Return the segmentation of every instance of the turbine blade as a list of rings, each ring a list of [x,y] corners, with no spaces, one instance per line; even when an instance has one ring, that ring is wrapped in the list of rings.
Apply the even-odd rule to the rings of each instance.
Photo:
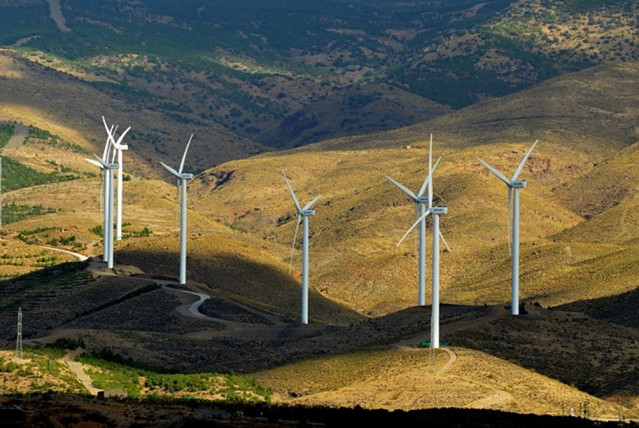
[[[104,122],[105,127],[107,130],[107,135],[108,133],[107,139],[103,153],[102,159],[105,161],[107,160],[111,145],[112,144],[114,143],[113,134],[115,131],[115,127],[113,124],[110,129],[110,131],[107,127],[106,122]]]
[[[179,173],[174,169],[164,163],[160,161],[161,165],[168,170],[168,171],[179,179],[181,177]]]
[[[126,145],[122,145],[121,143],[123,139],[129,131],[130,131],[131,127],[128,127],[120,136],[117,141],[113,143],[116,149],[121,150],[128,150],[128,146]]]
[[[445,246],[447,251],[448,251],[450,254],[451,250],[441,231],[439,233],[440,240],[441,239]]]
[[[409,233],[423,220],[430,214],[430,209],[427,209],[424,214],[419,217],[417,221],[414,222],[412,226],[411,226],[400,240],[397,245],[398,246],[399,246]]]
[[[93,159],[91,159],[85,158],[86,161],[94,165],[100,167],[98,168],[103,169],[104,167],[101,163]]]
[[[284,171],[282,171],[282,173],[284,177],[288,188],[293,200],[298,213],[299,214],[301,210],[300,204],[299,203],[294,193],[286,175]]]
[[[414,200],[417,200],[417,196],[410,190],[396,181],[387,175],[386,178],[390,181],[401,190]]]
[[[526,154],[520,163],[517,169],[513,175],[511,179],[511,181],[515,181],[521,172],[526,161],[530,155],[535,146],[538,142],[538,140],[536,140]]]
[[[294,236],[292,243],[291,252],[289,262],[289,268],[288,272],[290,273],[291,269],[294,252],[295,245],[299,228],[301,221],[300,223],[301,216],[298,214],[296,222],[296,226]]]
[[[502,173],[491,166],[478,157],[476,159],[485,167],[501,180],[508,185],[510,185],[510,180],[503,174]]]
[[[512,206],[512,191],[513,191],[512,187],[508,186],[508,211],[507,228],[508,246],[509,254],[512,254],[511,245],[512,234],[511,233],[511,224],[512,218],[511,220]]]
[[[109,128],[103,115],[102,117],[103,122],[107,135],[108,141],[112,141],[113,139],[114,126],[112,124],[111,128]]]
[[[191,134],[183,155],[178,172],[179,172],[180,176],[182,174],[185,161],[187,153],[193,137],[193,134]]]
[[[97,160],[99,163],[101,167],[106,168],[107,166],[106,161],[103,161],[101,158],[94,154],[94,156]],[[89,160],[88,158],[87,160]]]
[[[432,164],[432,134],[431,132],[430,137],[429,155],[428,168],[428,175],[427,180],[432,174],[433,169]],[[427,183],[426,184],[426,180],[420,190],[419,196],[422,196],[424,191],[425,191]],[[432,189],[429,189],[429,208],[432,204]]]
[[[312,205],[313,205],[320,199],[321,195],[319,195],[310,202],[303,207],[303,211],[304,210],[310,209]]]
[[[433,175],[436,168],[441,160],[440,156],[435,163],[436,164],[432,167],[426,180],[424,183],[423,187],[428,186],[428,208],[432,208],[433,194],[432,183],[433,179]],[[420,197],[423,193],[423,191],[420,191]]]

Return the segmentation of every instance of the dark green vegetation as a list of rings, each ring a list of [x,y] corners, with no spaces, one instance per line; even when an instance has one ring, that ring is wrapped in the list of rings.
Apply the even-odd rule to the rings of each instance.
[[[69,151],[82,154],[90,154],[79,145],[65,141],[60,137],[51,133],[46,130],[40,129],[30,124],[28,134],[23,144],[35,144],[39,143]],[[58,166],[55,161],[52,161],[54,166]],[[63,172],[68,172],[63,169]]]
[[[52,208],[46,208],[41,205],[18,205],[11,203],[2,207],[2,224],[8,224],[24,220],[30,217],[44,215],[54,213],[57,211]]]
[[[231,402],[270,402],[270,392],[255,379],[231,374],[225,375],[214,373],[181,374],[155,370],[150,367],[132,365],[132,361],[124,359],[106,350],[93,354],[82,354],[75,359],[91,367],[88,371],[93,383],[97,388],[106,389],[114,388],[126,391],[129,397],[151,396],[158,398],[162,395],[179,393],[186,394],[198,392],[220,397],[220,400]]]
[[[3,175],[2,186],[2,191],[9,191],[48,183],[65,181],[79,178],[77,174],[63,173],[56,171],[46,173],[38,171],[10,158],[4,157],[2,164]]]
[[[15,125],[11,124],[4,123],[0,123],[0,148],[4,147],[12,136],[14,132]]]

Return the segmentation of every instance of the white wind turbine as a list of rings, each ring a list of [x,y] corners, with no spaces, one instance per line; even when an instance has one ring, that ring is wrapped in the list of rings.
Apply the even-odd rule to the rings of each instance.
[[[115,150],[113,157],[117,152],[117,162],[119,166],[117,180],[117,197],[116,220],[116,240],[122,240],[122,209],[123,175],[122,150],[128,150],[128,145],[122,143],[123,138],[129,131],[132,127],[128,127],[115,142],[113,126],[110,130],[106,123],[104,116],[102,116],[103,123],[108,135],[108,137]]]
[[[439,348],[440,343],[439,334],[439,309],[440,305],[439,292],[439,275],[440,259],[439,255],[440,251],[439,240],[443,241],[449,253],[450,249],[444,238],[439,226],[439,216],[447,213],[447,207],[440,207],[432,206],[433,193],[432,192],[432,176],[439,161],[431,168],[431,158],[429,154],[429,174],[427,180],[429,189],[428,202],[428,207],[406,232],[397,245],[398,246],[418,224],[422,224],[427,216],[431,214],[433,221],[432,244],[432,270],[431,274],[432,284],[431,329],[431,348]],[[432,152],[432,134],[431,136],[431,154]]]
[[[510,223],[511,199],[512,201],[512,269],[511,288],[512,292],[511,299],[511,315],[519,315],[519,215],[519,188],[526,188],[526,181],[517,180],[518,177],[522,170],[525,163],[538,141],[536,140],[526,154],[520,163],[517,169],[510,179],[478,157],[477,160],[492,173],[506,184],[508,188],[508,228],[510,228]]]
[[[429,188],[429,196],[422,196],[429,185],[431,177],[431,168],[429,168],[429,173],[418,193],[416,194],[387,175],[386,178],[411,198],[415,204],[415,211],[419,213],[421,220],[419,223],[419,242],[418,265],[418,306],[425,306],[425,246],[426,236],[425,232],[426,226],[426,220],[424,215],[426,211],[426,204],[430,210],[432,203],[432,194]],[[437,160],[434,169],[435,169],[441,158]]]
[[[108,233],[109,227],[109,219],[110,213],[109,206],[107,202],[108,196],[113,183],[109,183],[109,180],[104,177],[107,169],[103,166],[108,162],[112,138],[107,138],[107,139],[103,153],[102,158],[98,158],[98,161],[91,159],[85,159],[90,163],[99,167],[100,169],[100,175],[103,180],[103,192],[101,196],[103,203],[103,261],[108,264],[109,258],[110,239],[112,240],[112,233],[110,238]],[[115,132],[116,127],[112,126],[110,129],[109,136]]]
[[[300,219],[302,219],[303,227],[302,262],[302,297],[301,320],[301,324],[308,324],[308,217],[315,215],[315,211],[310,209],[317,201],[321,195],[315,198],[303,207],[301,207],[295,195],[284,171],[282,171],[285,181],[294,203],[297,211],[296,225],[292,248],[292,253],[294,248],[300,223]]]
[[[187,212],[187,206],[186,202],[187,194],[187,185],[186,181],[193,178],[193,174],[189,173],[183,173],[184,164],[189,147],[193,137],[192,133],[185,148],[178,172],[161,161],[162,166],[168,170],[173,175],[177,178],[177,183],[178,195],[180,186],[182,187],[181,208],[180,217],[181,221],[180,232],[180,265],[179,284],[186,284],[186,252]]]

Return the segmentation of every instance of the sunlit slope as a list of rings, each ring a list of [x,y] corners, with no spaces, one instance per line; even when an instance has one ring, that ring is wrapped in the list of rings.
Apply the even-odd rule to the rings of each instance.
[[[29,257],[44,251],[48,257],[56,257],[59,262],[73,259],[73,257],[53,250],[57,249],[76,252],[89,257],[103,254],[102,234],[103,214],[102,185],[98,177],[87,179],[80,179],[31,187],[4,193],[2,199],[5,217],[13,206],[22,207],[27,211],[39,206],[43,214],[31,216],[16,222],[3,224],[0,235],[7,246],[3,254],[17,263],[2,265],[2,274],[7,277],[25,273],[37,268],[35,259],[32,264]],[[179,207],[176,201],[175,186],[160,180],[134,178],[124,182],[123,191],[122,241],[115,241],[115,255],[117,263],[119,250],[142,236],[176,236],[179,229]],[[228,233],[228,228],[201,215],[190,206],[188,214],[190,233]]]
[[[574,211],[587,218],[595,217],[607,210],[619,217],[619,210],[626,213],[628,203],[633,204],[632,200],[637,198],[639,191],[639,172],[636,167],[639,161],[639,138],[637,138],[636,143],[629,146],[609,158],[595,164],[591,171],[584,175],[561,185],[556,189],[556,193],[563,203]],[[600,239],[607,240],[618,238],[625,234],[626,238],[633,235],[634,231],[624,230],[624,221],[620,221],[617,236],[604,228],[600,232]]]
[[[615,416],[618,412],[618,407],[553,379],[482,352],[453,346],[454,363],[445,368],[452,356],[442,350],[437,352],[437,375],[433,376],[428,349],[398,349],[319,358],[256,373],[256,377],[275,391],[274,399],[285,403],[296,404],[375,408],[410,410],[437,407],[486,408],[525,413],[570,414],[571,407],[578,412],[582,409],[584,402],[589,402],[590,416]]]
[[[285,170],[302,205],[321,193],[321,198],[315,206],[316,214],[310,221],[311,280],[315,289],[364,313],[379,314],[415,304],[417,293],[417,268],[414,252],[414,239],[411,235],[398,249],[396,244],[414,220],[414,203],[385,178],[386,173],[417,192],[427,174],[427,150],[402,148],[353,151],[309,152],[262,156],[246,160],[230,162],[205,173],[192,183],[191,193],[205,214],[230,224],[234,227],[282,244],[282,249],[292,242],[295,225],[295,209],[281,174]],[[489,304],[507,301],[508,287],[497,287],[489,293],[481,290],[468,294],[464,286],[469,276],[492,265],[492,269],[509,264],[507,245],[507,188],[474,159],[478,155],[510,176],[529,146],[519,143],[498,144],[452,151],[444,141],[434,144],[435,156],[444,155],[436,171],[434,181],[434,204],[448,207],[449,213],[441,217],[441,229],[452,250],[441,255],[442,295],[451,303]],[[544,246],[554,234],[579,223],[580,218],[561,206],[544,182],[561,182],[563,172],[574,159],[584,155],[549,143],[539,143],[520,178],[529,180],[529,187],[521,192],[521,233],[523,245]],[[495,272],[479,286],[484,289],[492,278],[506,279]],[[295,250],[295,267],[299,268],[300,254]],[[278,254],[285,261],[289,254],[284,250]],[[427,250],[430,265],[430,225]]]

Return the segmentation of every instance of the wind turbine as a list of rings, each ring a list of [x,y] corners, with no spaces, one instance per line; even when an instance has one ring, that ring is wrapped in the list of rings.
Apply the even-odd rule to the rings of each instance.
[[[426,222],[424,214],[426,213],[426,204],[430,210],[432,203],[432,194],[430,190],[429,182],[431,179],[431,172],[435,169],[441,158],[439,158],[433,168],[429,168],[429,173],[423,184],[417,194],[414,193],[409,189],[388,176],[386,178],[411,198],[415,204],[415,211],[419,213],[421,220],[419,223],[419,239],[418,268],[418,306],[425,306],[425,247],[426,237],[425,232],[426,226]],[[428,186],[429,188],[429,196],[422,196]]]
[[[173,175],[177,178],[177,188],[179,193],[180,186],[182,187],[181,208],[180,217],[181,221],[180,234],[180,267],[179,284],[186,284],[186,252],[187,212],[187,206],[186,202],[187,194],[187,190],[186,181],[193,178],[193,174],[189,173],[183,173],[184,164],[189,147],[193,137],[193,134],[191,134],[185,149],[178,171],[161,162],[162,166],[168,170]]]
[[[114,158],[117,151],[117,163],[119,166],[117,180],[117,197],[116,220],[116,240],[122,240],[122,203],[123,181],[123,174],[122,151],[128,150],[128,145],[121,143],[124,137],[132,127],[128,127],[115,142],[113,126],[110,130],[107,125],[104,116],[102,116],[103,123],[108,135],[108,137],[115,150],[113,156]]]
[[[308,217],[315,215],[315,211],[310,209],[317,201],[321,195],[315,198],[303,207],[301,207],[295,195],[284,171],[282,171],[285,181],[294,203],[298,214],[296,222],[296,227],[293,241],[292,250],[294,249],[297,234],[301,218],[303,223],[302,266],[302,297],[301,320],[302,324],[308,324]]]
[[[519,315],[519,189],[527,187],[526,181],[517,180],[519,175],[523,169],[525,163],[538,141],[536,140],[523,158],[515,172],[510,179],[478,157],[477,160],[498,178],[504,182],[508,188],[508,225],[510,230],[510,222],[511,200],[512,202],[512,270],[511,287],[512,291],[511,300],[511,315]]]
[[[450,249],[440,230],[439,220],[439,216],[447,213],[447,207],[438,207],[432,205],[433,194],[432,191],[432,177],[435,168],[441,158],[439,158],[434,167],[431,167],[432,161],[432,133],[431,135],[429,162],[429,175],[424,185],[428,184],[429,191],[428,196],[428,207],[407,231],[397,244],[398,247],[412,230],[419,224],[424,224],[426,216],[431,215],[433,220],[432,247],[432,271],[431,276],[432,282],[431,329],[431,348],[439,348],[440,341],[439,336],[439,309],[440,305],[439,292],[439,277],[440,259],[439,255],[440,251],[439,241],[442,240],[449,251]]]
[[[110,210],[107,201],[113,182],[109,183],[109,180],[105,178],[103,184],[103,191],[101,198],[103,201],[103,261],[108,264],[109,258],[109,248],[113,245],[108,242],[114,238],[108,234],[109,226],[109,219],[110,215],[112,224],[112,214],[110,214]],[[90,159],[85,159],[90,163],[96,165],[100,170],[100,175],[102,179],[107,169],[103,166],[108,162],[112,138],[107,138],[107,139],[103,153],[102,158],[99,158],[94,154],[98,160]],[[110,135],[117,129],[113,125],[108,133]]]

